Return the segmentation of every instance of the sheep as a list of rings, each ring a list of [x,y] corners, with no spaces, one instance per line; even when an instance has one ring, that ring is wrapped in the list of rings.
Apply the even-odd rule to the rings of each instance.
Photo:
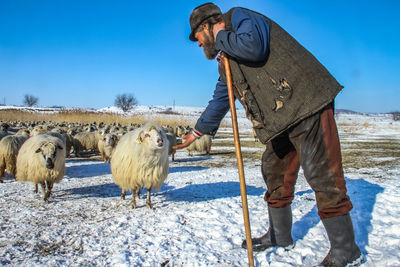
[[[92,150],[96,152],[98,152],[98,142],[101,136],[99,132],[81,132],[76,134],[73,138],[73,143],[74,151],[76,156],[79,156],[81,151],[84,150]]]
[[[8,131],[9,125],[6,123],[2,123],[0,126],[0,140],[6,136],[9,135]]]
[[[177,139],[174,133],[167,132],[166,135],[168,139],[169,143],[169,146],[168,155],[172,155],[172,161],[174,161],[174,156],[176,152],[175,148],[174,150],[173,147],[173,146],[177,145]]]
[[[199,152],[206,152],[207,155],[211,154],[210,153],[212,141],[210,135],[204,135],[197,139],[191,144],[186,148],[188,152],[189,156],[192,156],[192,152],[196,151]]]
[[[29,135],[23,134],[19,134],[15,135],[10,135],[3,138],[0,142],[0,182],[3,183],[3,178],[5,173],[5,169],[7,169],[7,173],[13,175],[15,179],[16,169],[16,163],[18,152],[24,142],[28,139]]]
[[[100,139],[98,143],[98,149],[100,152],[104,161],[109,163],[114,149],[115,149],[116,146],[118,141],[118,136],[112,133],[107,133],[101,138]]]
[[[122,190],[121,198],[125,199],[126,190],[132,190],[132,209],[136,208],[136,197],[138,197],[140,188],[147,187],[147,196],[146,205],[149,210],[153,208],[150,197],[152,188],[158,191],[167,177],[169,169],[168,150],[168,140],[164,131],[157,123],[150,121],[143,126],[122,136],[116,147],[111,160],[111,170],[114,181]]]
[[[8,132],[7,131],[10,126],[9,124],[5,123],[1,123],[0,126],[0,131],[4,132]]]
[[[180,137],[185,134],[185,130],[183,126],[177,126],[176,128],[175,126],[174,132],[177,137]]]
[[[31,137],[40,134],[46,134],[60,138],[64,142],[66,157],[69,157],[71,149],[73,142],[72,137],[66,133],[62,133],[64,132],[59,128],[54,128],[50,131],[48,130],[50,129],[46,126],[39,125],[34,127],[34,128],[30,133]]]
[[[66,157],[70,157],[70,155],[73,145],[73,137],[69,134],[65,132],[63,132],[61,133],[64,138],[66,142]]]
[[[21,147],[17,157],[17,165],[16,180],[22,182],[29,181],[35,184],[35,192],[37,192],[37,185],[40,183],[42,187],[43,200],[48,202],[53,186],[53,184],[61,181],[65,172],[65,148],[63,140],[57,137],[46,134],[39,134],[28,139]]]
[[[34,136],[39,134],[43,134],[47,132],[48,131],[47,126],[37,125],[37,127],[36,125],[30,133],[31,136]]]
[[[66,151],[65,149],[66,157],[68,157],[70,156],[71,149],[73,145],[73,140],[72,136],[63,131],[59,128],[55,128],[48,132],[46,133],[48,134],[57,137],[63,140],[65,145]]]
[[[24,135],[28,137],[30,136],[30,131],[27,129],[19,129],[16,134],[19,135]]]

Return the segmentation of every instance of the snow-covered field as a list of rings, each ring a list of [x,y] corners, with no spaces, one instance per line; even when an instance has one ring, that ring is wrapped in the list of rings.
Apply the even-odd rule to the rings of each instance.
[[[170,165],[169,175],[161,190],[152,194],[153,210],[147,210],[143,191],[136,210],[130,208],[130,194],[125,201],[120,199],[120,188],[113,183],[109,165],[95,158],[69,158],[66,163],[66,174],[62,182],[54,185],[53,194],[48,203],[42,201],[39,194],[33,194],[33,184],[16,182],[8,175],[0,186],[0,265],[9,266],[248,266],[247,251],[240,247],[245,236],[237,168],[235,162],[231,129],[223,127],[215,137],[211,155],[196,155],[190,158],[185,151],[178,151]],[[337,114],[337,120],[342,141],[347,187],[355,209],[351,212],[357,241],[366,259],[362,266],[400,266],[400,191],[398,187],[400,180],[400,121],[394,122],[390,115]],[[329,241],[317,213],[314,194],[300,172],[293,204],[293,236],[296,243],[294,248],[288,252],[281,248],[254,253],[255,266],[313,266],[318,264],[329,250]],[[263,199],[266,188],[260,173],[260,161],[254,158],[244,158],[251,227],[253,236],[263,235],[268,228],[268,217],[266,204]],[[253,141],[249,125],[240,111],[240,132],[246,142]],[[243,152],[261,155],[263,148],[260,144],[243,148]]]

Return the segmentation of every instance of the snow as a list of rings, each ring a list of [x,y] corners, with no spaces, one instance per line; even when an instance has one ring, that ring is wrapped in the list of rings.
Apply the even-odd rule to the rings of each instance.
[[[61,183],[54,185],[53,194],[48,203],[42,201],[39,194],[33,194],[33,185],[29,183],[19,183],[8,175],[0,186],[0,265],[16,266],[248,266],[247,251],[240,246],[245,235],[238,174],[234,158],[228,158],[222,153],[189,157],[186,151],[182,150],[175,155],[175,161],[170,163],[169,175],[161,189],[152,193],[153,210],[147,210],[145,203],[145,191],[141,192],[137,210],[130,207],[131,194],[121,201],[119,187],[113,183],[109,164],[94,158],[69,158],[66,162],[66,174]],[[392,167],[378,165],[348,168],[345,173],[348,191],[354,207],[351,212],[357,242],[365,257],[364,266],[400,266],[400,192],[398,188],[400,173],[399,158],[395,155],[373,158],[374,162],[395,161]],[[281,248],[272,248],[262,252],[254,252],[255,266],[315,266],[324,258],[330,247],[326,233],[318,216],[314,194],[306,182],[304,175],[300,171],[293,203],[293,236],[296,246],[288,252]],[[387,139],[399,143],[400,122],[394,122],[388,114],[338,114],[337,118],[343,151],[356,148],[351,145],[356,142],[380,142]],[[266,188],[260,172],[260,160],[244,159],[252,237],[264,234],[268,228],[267,206],[263,198]],[[250,128],[244,127],[240,133],[245,140],[253,140]],[[221,151],[234,151],[233,141],[231,146],[215,147]],[[240,111],[240,122],[248,127],[244,113]],[[242,148],[251,152],[261,152],[262,148]],[[213,139],[215,143],[234,139],[230,138]],[[231,133],[231,128],[220,129],[219,133]],[[186,111],[190,115],[201,108]]]

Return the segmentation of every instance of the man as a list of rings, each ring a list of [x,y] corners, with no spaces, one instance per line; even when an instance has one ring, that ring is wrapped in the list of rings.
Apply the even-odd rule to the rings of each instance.
[[[217,6],[211,3],[207,3],[194,9],[190,17],[191,33],[189,37],[191,41],[197,41],[208,59],[214,59],[220,51],[225,53],[230,62],[235,97],[242,103],[260,141],[267,146],[262,158],[262,174],[267,186],[267,191],[264,197],[268,204],[269,220],[269,230],[264,236],[252,239],[254,251],[260,251],[272,247],[293,247],[293,240],[291,235],[292,221],[291,203],[294,196],[294,188],[300,166],[302,167],[307,181],[315,193],[319,215],[327,232],[331,247],[329,252],[322,262],[322,266],[345,266],[349,264],[359,264],[363,256],[355,242],[353,226],[349,212],[352,208],[352,204],[348,196],[343,173],[339,140],[333,112],[333,102],[336,95],[343,88],[327,70],[319,63],[317,59],[276,23],[270,19],[256,12],[242,8],[233,8],[223,15]],[[212,99],[198,120],[193,131],[184,137],[184,143],[174,148],[178,149],[186,147],[203,134],[215,135],[221,121],[230,108],[224,67],[220,62],[219,67],[220,76]],[[245,239],[241,247],[247,248]]]

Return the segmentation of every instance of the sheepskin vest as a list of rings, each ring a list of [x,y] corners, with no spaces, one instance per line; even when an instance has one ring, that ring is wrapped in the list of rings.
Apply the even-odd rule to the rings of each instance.
[[[264,62],[257,63],[241,62],[233,58],[229,59],[235,96],[245,108],[247,117],[252,121],[253,127],[260,141],[265,144],[278,135],[297,123],[320,110],[332,101],[343,87],[336,80],[317,59],[274,21],[262,15],[270,21],[270,31],[269,54]],[[227,30],[234,31],[232,26],[231,17],[235,7],[223,15]],[[222,79],[226,82],[226,77],[223,64],[219,64],[219,72]]]

